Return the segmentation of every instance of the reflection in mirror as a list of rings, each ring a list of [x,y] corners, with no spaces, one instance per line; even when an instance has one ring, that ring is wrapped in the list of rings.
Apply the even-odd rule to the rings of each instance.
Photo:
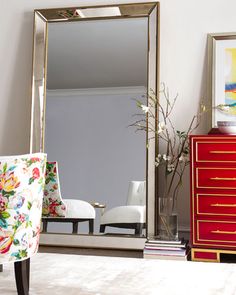
[[[114,247],[121,238],[125,248],[135,249],[138,245],[142,248],[143,239],[134,238],[155,235],[155,187],[156,183],[154,162],[157,149],[155,143],[146,148],[147,139],[154,138],[154,134],[135,133],[133,129],[128,127],[134,120],[133,115],[137,112],[135,99],[139,99],[151,89],[158,93],[158,72],[159,8],[158,3],[137,3],[135,4],[122,4],[109,6],[45,9],[35,11],[32,92],[31,136],[30,140],[31,152],[44,151],[48,154],[47,182],[45,192],[43,214],[43,231],[48,233],[40,236],[46,244],[69,245],[89,245],[101,247]],[[73,238],[68,239],[68,233],[74,233]],[[104,235],[110,238],[101,239]],[[153,123],[148,120],[147,124]]]
[[[63,23],[50,23],[48,29],[47,83],[46,96],[45,137],[45,151],[48,155],[48,160],[58,162],[62,198],[68,206],[67,199],[80,200],[93,204],[95,208],[83,207],[87,203],[75,202],[73,206],[77,206],[77,215],[72,217],[85,220],[94,215],[94,233],[112,233],[135,234],[140,235],[145,234],[146,218],[146,188],[145,184],[146,142],[146,137],[144,133],[135,134],[133,129],[128,127],[132,122],[136,108],[134,99],[139,99],[147,92],[147,63],[148,27],[146,18],[130,19],[106,20]],[[71,224],[49,222],[47,232],[71,232]],[[89,227],[87,222],[79,223],[78,233],[89,233]],[[83,210],[88,210],[87,216]]]

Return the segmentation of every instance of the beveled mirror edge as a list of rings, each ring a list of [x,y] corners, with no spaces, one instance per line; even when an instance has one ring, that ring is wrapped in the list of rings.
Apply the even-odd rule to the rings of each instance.
[[[39,9],[33,10],[38,13],[41,17],[43,19],[48,22],[58,22],[62,21],[66,22],[68,21],[89,20],[104,19],[111,18],[111,19],[115,18],[148,17],[152,12],[156,6],[159,6],[159,2],[145,2],[141,3],[131,3],[115,4],[107,5],[87,6],[65,7],[61,8]],[[77,14],[73,14],[66,17],[63,13],[77,12],[75,10],[97,9],[102,8],[116,8],[114,7],[125,9],[123,8],[133,7],[134,12],[122,13],[122,10],[120,10],[120,15],[92,16],[88,17],[84,16],[83,17]],[[140,8],[140,12],[135,11],[135,8]]]
[[[154,189],[153,196],[154,200],[150,201],[149,194],[150,196],[150,190],[147,184],[147,220],[146,236],[152,236],[156,234],[157,226],[157,219],[155,213],[158,209],[158,202],[156,201],[157,191],[157,184],[158,178],[156,169],[154,164],[156,156],[158,153],[158,141],[155,134],[156,139],[154,145],[154,151],[150,157],[150,150],[147,150],[146,155],[146,179],[148,185],[152,185],[154,184],[153,189]],[[156,65],[155,82],[155,92],[159,94],[159,74],[160,44],[159,46],[160,38],[160,2],[148,2],[146,3],[138,3],[120,4],[117,6],[126,6],[135,5],[148,4],[152,5],[152,9],[150,10],[150,14],[146,14],[145,17],[148,17],[148,27],[150,27],[150,16],[156,7],[156,26],[155,30],[156,48],[155,47],[156,54],[155,67]],[[46,83],[47,51],[48,35],[48,23],[51,22],[38,12],[43,10],[34,10],[34,38],[36,33],[36,18],[38,17],[45,22],[46,31],[45,34],[46,37],[44,53],[45,54],[44,61],[44,76],[43,78]],[[32,133],[33,135],[34,121],[34,109],[33,92],[34,86],[33,75],[32,78],[32,100],[31,123],[31,130],[30,147],[30,151],[33,152],[34,150]],[[44,82],[43,109],[43,123],[45,118],[46,96],[46,84]],[[149,170],[150,166],[150,158],[154,169],[154,173],[152,170],[153,178],[152,183],[149,183],[150,175]],[[88,8],[109,7],[113,7],[118,5],[104,5],[100,6],[87,6],[79,7],[82,9]],[[33,51],[33,74],[35,63],[35,40],[34,40]],[[129,240],[141,240],[145,241],[147,239],[145,238],[124,237]],[[51,234],[42,234],[42,236],[58,236],[58,234],[49,233]],[[123,16],[125,17],[114,17],[118,18],[139,17],[139,16]],[[94,239],[94,237],[100,237],[99,235],[95,235],[92,237],[88,235],[87,237]],[[68,8],[54,8],[49,10],[66,9]],[[108,19],[113,17],[102,17],[101,19]],[[44,135],[42,140],[43,140],[42,146],[44,146]],[[158,117],[158,112],[156,108],[155,112]],[[43,129],[46,124],[42,123]],[[102,236],[111,238],[113,236],[106,236]],[[150,80],[149,74],[147,80]],[[89,19],[83,18],[84,21]],[[41,238],[46,242],[45,241],[45,237]],[[147,143],[148,141],[148,134],[147,136]],[[142,17],[145,15],[139,15]],[[99,18],[93,18],[94,20]],[[105,245],[104,247],[110,247]],[[66,233],[65,236],[65,241],[66,239]],[[69,9],[74,9],[70,7]],[[149,57],[149,51],[148,54]]]
[[[156,32],[156,81],[156,94],[158,99],[159,99],[160,85],[160,3],[158,3],[157,7],[157,11]],[[154,207],[155,212],[159,212],[158,201],[158,181],[159,183],[158,176],[158,169],[154,164],[155,168],[154,176],[155,178],[155,209]],[[159,143],[157,135],[157,133],[155,133],[155,156],[154,163],[159,151]],[[159,110],[157,106],[156,105],[155,113],[155,117],[157,118],[155,122],[155,129],[157,132],[158,126]],[[154,235],[157,235],[158,223],[158,221],[157,214],[154,218]]]
[[[30,142],[30,153],[37,151],[43,152],[41,141],[41,136],[39,140],[40,141],[39,146],[35,147],[34,145],[37,145],[36,137],[34,133],[37,132],[41,133],[41,123],[39,126],[39,130],[35,130],[35,126],[34,126],[36,114],[35,115],[36,85],[40,81],[45,82],[46,77],[45,76],[46,70],[45,65],[46,67],[46,59],[47,53],[46,55],[47,45],[47,22],[39,16],[38,16],[36,12],[34,14],[34,23],[33,38],[32,61],[32,70],[31,93],[31,119]],[[39,55],[40,59],[36,57],[37,53],[39,46],[36,46],[37,40],[39,36],[44,41],[43,51],[41,50],[43,52],[43,56]],[[44,27],[42,36],[40,36],[40,31],[37,28],[39,20]],[[45,100],[45,89],[46,85],[44,84],[43,105]],[[44,73],[41,74],[41,81],[38,77],[40,71]],[[44,105],[41,112],[44,113]],[[38,32],[38,36],[37,35]]]

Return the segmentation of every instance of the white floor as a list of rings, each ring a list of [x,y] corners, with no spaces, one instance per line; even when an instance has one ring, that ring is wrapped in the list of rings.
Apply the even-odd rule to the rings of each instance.
[[[157,260],[150,260],[131,258],[105,257],[97,256],[88,256],[40,253],[31,259],[31,282],[30,295],[122,295],[209,295],[236,295],[236,264],[189,262]],[[5,295],[16,294],[13,267],[12,263],[4,266],[4,272],[0,274],[0,294]]]

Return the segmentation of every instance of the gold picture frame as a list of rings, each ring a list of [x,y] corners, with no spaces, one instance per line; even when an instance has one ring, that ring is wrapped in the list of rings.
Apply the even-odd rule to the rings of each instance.
[[[217,121],[235,121],[236,117],[236,108],[231,108],[234,99],[236,103],[236,84],[234,80],[236,76],[236,32],[232,32],[230,33],[216,33],[208,34],[208,98],[211,103],[211,128],[216,130],[217,126]]]

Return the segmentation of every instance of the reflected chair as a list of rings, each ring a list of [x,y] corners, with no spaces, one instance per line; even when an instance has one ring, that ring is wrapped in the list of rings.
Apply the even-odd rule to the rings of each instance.
[[[59,177],[58,166],[58,162],[47,162],[45,186],[43,204],[43,216],[42,220],[43,224],[43,232],[47,232],[48,222],[55,222],[72,223],[73,227],[71,232],[74,234],[78,233],[78,223],[88,221],[89,225],[89,232],[91,235],[94,231],[94,227],[95,211],[94,207],[85,201],[74,199],[62,199],[61,195]]]
[[[42,211],[43,190],[45,177],[46,155],[41,153],[18,156],[4,157],[0,157],[0,264],[14,262],[16,284],[18,295],[25,295],[29,294],[30,257],[37,252],[39,243],[40,223]]]
[[[142,235],[143,228],[146,228],[146,181],[130,181],[128,190],[127,201],[127,206],[121,206],[115,207],[107,211],[101,216],[100,225],[100,232],[104,233],[107,226],[112,227],[130,229],[134,229],[134,235]]]

